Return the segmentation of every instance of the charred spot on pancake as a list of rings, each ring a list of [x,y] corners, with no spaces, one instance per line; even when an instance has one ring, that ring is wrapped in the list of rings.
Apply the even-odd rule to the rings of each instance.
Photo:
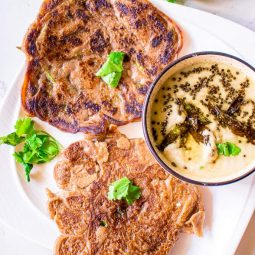
[[[46,104],[48,108],[51,115],[51,116],[56,117],[61,109],[61,105],[58,104],[54,101],[55,100],[51,98],[48,100],[48,104]]]
[[[59,128],[59,129],[73,133],[77,133],[79,131],[78,124],[76,120],[72,120],[74,121],[72,123],[67,120],[59,118],[55,118],[55,119],[48,120],[51,124]]]
[[[143,95],[147,95],[146,94],[149,88],[149,85],[146,85],[142,86],[137,89],[139,93],[139,94]]]
[[[73,36],[69,38],[68,37],[68,41],[74,46],[78,46],[82,45],[82,40],[80,38],[76,37],[73,37]]]
[[[51,16],[54,20],[55,19],[56,22],[59,22],[57,21],[61,18],[60,17],[58,10],[54,10],[51,12]]]
[[[149,4],[148,3],[144,3],[140,2],[138,5],[138,8],[140,12],[147,10],[149,8]]]
[[[141,20],[140,21],[139,19],[135,21],[135,28],[138,29],[142,27],[142,23]]]
[[[168,63],[168,62],[172,57],[173,56],[172,52],[170,48],[169,48],[165,50],[163,54],[163,55],[160,56],[160,61],[164,64]]]
[[[139,11],[137,7],[131,7],[130,10],[131,15],[133,19],[136,19],[138,16],[138,11]]]
[[[62,101],[60,100],[64,99],[64,95],[61,93],[57,93],[57,100]]]
[[[129,62],[130,60],[130,56],[127,54],[125,54],[123,61],[124,62]]]
[[[136,52],[134,48],[130,48],[128,52],[129,53],[127,54],[133,56],[131,55],[135,54],[135,52]]]
[[[66,109],[67,114],[71,115],[71,114],[75,113],[74,112],[71,106],[69,104],[68,106],[67,104]]]
[[[48,95],[46,91],[39,91],[38,94],[40,93],[40,96],[38,97],[36,97],[35,108],[36,113],[44,120],[47,119],[48,113],[49,113],[48,110]]]
[[[54,99],[50,97],[47,91],[45,90],[47,89],[46,86],[44,88],[40,88],[42,89],[36,94],[35,109],[36,113],[44,120],[48,120],[47,119],[49,115],[53,117],[53,118],[57,117],[62,107],[54,101]]]
[[[32,98],[31,99],[26,101],[25,103],[25,107],[27,111],[31,114],[34,114],[35,104],[35,100],[36,99]]]
[[[99,111],[100,111],[101,108],[100,105],[97,104],[92,102],[92,101],[89,100],[89,101],[84,102],[84,105],[85,109],[91,110],[92,112],[97,113]]]
[[[102,53],[109,44],[109,39],[106,40],[103,35],[101,30],[99,28],[91,37],[90,41],[90,45],[92,52],[97,52]]]
[[[32,60],[28,62],[27,69],[27,74],[28,74],[34,71],[38,71],[39,70],[35,70],[40,66],[39,61],[39,59],[37,58],[36,58],[32,59]]]
[[[75,12],[77,18],[80,19],[85,23],[89,20],[89,16],[87,15],[85,10],[81,9],[77,9]]]
[[[114,119],[114,118],[109,116],[105,114],[104,115],[104,119],[106,119],[109,123],[119,126],[119,125],[123,125],[127,122],[116,120],[118,119]]]
[[[129,12],[128,8],[125,4],[118,2],[116,2],[117,9],[120,11],[121,15],[127,15]]]
[[[33,96],[37,93],[38,89],[34,84],[30,81],[27,88],[28,94],[29,92],[31,96]]]
[[[146,27],[147,23],[146,19],[137,19],[134,23],[134,25],[135,29],[139,29],[145,27]]]
[[[173,38],[174,40],[173,36],[174,38],[174,32],[173,31],[169,31],[166,36],[166,41],[170,44],[174,43],[173,42]]]
[[[148,17],[150,21],[151,19],[153,26],[153,28],[156,30],[163,32],[166,30],[165,24],[164,24],[162,19],[155,13],[153,14],[155,15],[149,15]]]
[[[135,19],[141,14],[139,13],[143,13],[147,8],[148,10],[148,4],[140,3],[136,2],[138,1],[133,1],[133,3],[137,6],[132,5],[134,6],[130,7],[130,10],[131,16],[134,20]]]
[[[153,38],[151,44],[153,48],[154,48],[160,45],[162,41],[163,38],[161,34],[160,36],[157,36]]]
[[[125,111],[130,114],[134,115],[135,118],[137,118],[141,117],[142,109],[142,104],[139,103],[133,98],[132,97],[130,102],[126,102],[125,105]]]
[[[36,45],[36,40],[39,34],[39,31],[36,29],[32,29],[27,36],[27,37],[26,41],[27,39],[26,49],[29,54],[33,56],[35,55],[37,50]]]
[[[142,66],[144,66],[144,57],[142,53],[141,54],[141,50],[136,56],[139,64]]]
[[[67,43],[72,44],[70,45],[77,47],[75,46],[80,46],[82,44],[82,40],[79,38],[78,38],[76,34],[78,33],[79,29],[78,27],[78,29],[70,34],[64,36],[60,39],[60,43],[64,46],[66,46]]]
[[[67,8],[66,13],[66,17],[69,19],[73,19],[74,17],[70,9],[71,8]]]
[[[96,11],[97,10],[98,10],[102,8],[110,8],[111,6],[111,4],[106,0],[95,0]]]
[[[56,6],[64,0],[52,0],[50,1],[46,1],[44,2],[44,6],[43,6],[45,10],[45,11],[49,12],[51,11],[56,7],[58,7]]]
[[[102,104],[106,109],[106,110],[112,114],[113,115],[115,115],[117,113],[118,109],[117,107],[113,107],[112,103],[108,100],[104,100],[103,99]]]
[[[92,120],[89,125],[83,126],[82,125],[79,129],[80,132],[84,132],[88,133],[88,137],[90,137],[90,139],[95,139],[95,138],[99,141],[102,139],[104,139],[106,134],[108,130],[109,124],[110,124],[108,120],[103,116],[100,117],[100,120],[95,123]]]
[[[48,42],[48,46],[46,47],[51,48],[52,48],[57,46],[58,38],[58,37],[54,35],[49,35],[47,38]]]

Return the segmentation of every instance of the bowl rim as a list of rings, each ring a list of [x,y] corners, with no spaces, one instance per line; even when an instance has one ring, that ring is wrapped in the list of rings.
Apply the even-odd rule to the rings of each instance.
[[[156,85],[164,74],[170,69],[174,66],[187,59],[199,56],[208,55],[212,55],[225,57],[236,60],[236,61],[240,62],[245,65],[249,68],[255,73],[255,68],[245,61],[237,57],[230,54],[216,51],[202,51],[188,54],[174,61],[163,69],[153,82],[148,91],[143,105],[142,118],[142,127],[145,140],[149,149],[153,156],[161,166],[161,167],[174,176],[178,178],[183,181],[193,184],[204,186],[219,186],[234,183],[241,180],[255,172],[255,167],[238,177],[229,180],[216,182],[210,182],[194,180],[184,176],[174,170],[163,161],[155,150],[152,144],[148,134],[147,125],[147,114],[148,106],[152,92],[153,92]]]

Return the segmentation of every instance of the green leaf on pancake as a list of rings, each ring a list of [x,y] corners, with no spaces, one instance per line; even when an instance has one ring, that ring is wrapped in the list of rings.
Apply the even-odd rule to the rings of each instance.
[[[140,198],[141,194],[140,188],[137,186],[133,185],[131,181],[126,177],[123,177],[123,178],[114,182],[109,186],[108,199],[111,200],[120,200],[125,199],[128,204],[129,205],[133,204],[134,201]]]
[[[106,61],[98,71],[96,74],[96,76],[100,77],[112,88],[116,88],[122,75],[123,67],[123,58],[124,60],[125,53],[121,52],[111,52],[108,56]]]

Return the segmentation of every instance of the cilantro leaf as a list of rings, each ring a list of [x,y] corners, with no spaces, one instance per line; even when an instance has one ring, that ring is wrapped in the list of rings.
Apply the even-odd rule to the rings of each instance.
[[[102,78],[105,82],[106,83],[112,88],[116,88],[118,86],[120,78],[121,78],[122,73],[117,72],[113,72],[107,75],[102,77]]]
[[[216,144],[218,150],[218,154],[220,155],[229,156],[229,154],[228,147],[226,143],[222,143],[220,144]]]
[[[216,144],[218,150],[218,154],[220,155],[229,156],[237,156],[241,151],[240,147],[239,147],[236,145],[232,143],[228,142],[224,143],[222,143]]]
[[[126,177],[123,178],[114,182],[109,186],[108,199],[111,200],[118,200],[125,199],[128,204],[129,205],[130,205],[136,200],[140,198],[141,194],[140,188],[137,186],[133,185],[131,181]]]
[[[241,148],[232,143],[228,142],[228,146],[230,155],[234,156],[238,155],[241,151]]]
[[[10,145],[15,146],[19,144],[24,141],[25,138],[21,137],[16,134],[16,132],[14,132],[6,136],[2,137],[0,137],[0,145],[2,144],[6,144]]]
[[[39,134],[34,134],[26,140],[23,150],[23,161],[26,163],[36,164],[40,164],[51,161],[58,154],[60,150],[59,145],[55,139],[48,135],[44,134],[43,135]]]
[[[108,199],[111,200],[121,200],[121,199],[126,197],[128,193],[129,183],[130,185],[130,180],[126,177],[123,178],[112,183],[109,188]]]
[[[33,165],[31,164],[26,163],[22,163],[25,171],[25,174],[27,182],[30,182],[30,174],[33,167]]]
[[[106,61],[98,71],[96,74],[96,76],[101,77],[110,87],[115,88],[116,88],[122,75],[123,67],[123,61],[125,54],[126,53],[120,52],[111,52],[108,56],[107,60]]]
[[[15,123],[16,134],[19,136],[28,135],[26,134],[31,134],[34,130],[34,123],[32,119],[28,118],[25,118],[17,120],[16,125]]]
[[[33,135],[26,139],[26,143],[28,147],[32,150],[36,150],[37,148],[41,147],[43,143],[42,139],[39,138],[37,134],[33,134]]]
[[[16,161],[17,162],[22,164],[25,171],[25,175],[27,182],[30,182],[30,174],[33,167],[33,165],[25,162],[24,161],[23,156],[24,158],[24,153],[22,152],[15,152],[13,155]]]
[[[129,184],[128,195],[126,196],[126,200],[129,206],[130,205],[136,200],[139,199],[141,195],[140,188],[137,186],[135,186],[131,184],[130,186]]]
[[[6,144],[15,146],[19,144],[25,140],[25,135],[31,134],[34,130],[33,125],[34,127],[34,121],[29,118],[26,118],[17,120],[15,126],[16,132],[14,132],[6,136],[2,137],[0,137],[0,145],[2,144]]]
[[[108,56],[108,57],[106,61],[96,74],[96,76],[102,77],[111,73],[116,72],[122,72],[123,70],[123,69],[122,65],[125,54],[126,53],[120,52],[111,52]]]
[[[176,3],[176,0],[167,0],[167,1],[172,3]]]

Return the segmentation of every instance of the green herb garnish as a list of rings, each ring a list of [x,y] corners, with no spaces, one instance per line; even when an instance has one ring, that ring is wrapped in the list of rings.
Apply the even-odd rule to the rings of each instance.
[[[14,132],[6,136],[2,137],[0,137],[0,145],[2,144],[6,144],[10,145],[15,146],[24,141],[24,138],[23,137],[19,137],[16,133],[17,132]]]
[[[15,127],[15,132],[3,137],[0,137],[0,144],[6,144],[10,145],[15,146],[19,144],[25,140],[25,137],[33,132],[34,128],[33,129],[34,124],[32,120],[28,118],[23,118],[25,119],[20,119],[16,122]]]
[[[32,119],[28,118],[25,118],[17,120],[16,124],[15,125],[16,134],[20,137],[21,136],[31,134],[34,130],[34,123]]]
[[[109,226],[108,225],[106,221],[102,220],[103,221],[100,221],[99,225],[105,227]]]
[[[55,81],[53,77],[50,73],[51,72],[45,71],[46,78],[53,84],[55,83]]]
[[[140,188],[137,186],[133,185],[131,181],[126,177],[123,178],[114,182],[109,186],[108,199],[111,200],[120,200],[125,199],[128,204],[129,205],[130,205],[136,200],[140,198],[141,194]]]
[[[167,0],[167,1],[172,3],[176,3],[176,0]]]
[[[26,179],[29,183],[30,179],[30,173],[33,167],[33,164],[40,164],[51,161],[55,157],[57,156],[60,150],[60,146],[58,142],[51,136],[45,132],[40,130],[34,130],[34,121],[29,118],[23,118],[25,119],[20,119],[16,121],[15,128],[16,131],[4,137],[0,137],[0,144],[6,144],[10,145],[15,146],[23,142],[24,142],[23,151],[15,152],[13,155],[16,161],[17,162],[22,164],[24,168],[25,172]]]
[[[220,155],[229,156],[237,156],[241,151],[240,147],[239,147],[232,143],[228,142],[224,143],[222,143],[216,144],[218,150],[218,154]]]
[[[123,69],[123,61],[125,54],[126,53],[120,52],[113,52],[109,54],[107,59],[106,61],[96,74],[96,76],[100,77],[112,88],[116,88],[122,75]]]

